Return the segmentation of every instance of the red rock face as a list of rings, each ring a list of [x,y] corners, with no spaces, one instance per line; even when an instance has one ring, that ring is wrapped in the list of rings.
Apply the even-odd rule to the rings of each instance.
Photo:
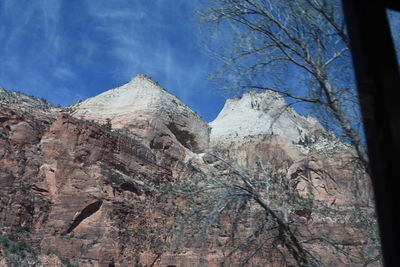
[[[193,240],[177,250],[169,247],[175,236],[174,219],[181,215],[181,209],[187,201],[172,194],[159,194],[159,185],[167,185],[204,174],[228,175],[230,171],[218,160],[208,155],[194,153],[187,144],[193,129],[201,126],[172,126],[168,123],[149,129],[151,122],[142,118],[130,118],[131,125],[125,129],[112,131],[103,125],[81,120],[59,110],[33,104],[29,106],[18,102],[11,105],[8,99],[0,105],[0,259],[0,266],[8,266],[14,261],[23,266],[36,263],[40,266],[63,266],[69,262],[82,266],[218,266],[223,257],[231,251],[227,234],[228,224],[213,225],[205,251],[197,240]],[[320,153],[303,154],[278,138],[274,141],[254,138],[245,144],[215,149],[255,174],[262,175],[261,166],[272,165],[286,176],[294,193],[305,199],[312,195],[312,206],[292,207],[287,211],[288,218],[298,223],[295,231],[305,238],[318,236],[335,241],[334,245],[347,250],[346,244],[358,242],[365,245],[351,246],[350,252],[360,258],[351,259],[334,256],[336,250],[317,242],[307,245],[308,249],[322,256],[330,266],[361,266],[365,261],[365,254],[378,255],[376,248],[371,244],[370,229],[364,231],[357,214],[373,214],[370,186],[364,172],[354,175],[350,154],[339,152],[328,157]],[[274,252],[263,254],[248,262],[256,266],[279,266],[282,257],[275,251],[282,245],[271,243]],[[256,213],[250,208],[248,219],[240,222],[239,228],[244,235],[257,227],[250,220]],[[237,266],[239,261],[234,257],[226,262],[227,266]],[[271,199],[279,196],[279,192],[275,191],[268,195]],[[33,252],[24,248],[22,241],[32,248]],[[208,137],[195,137],[205,143]],[[294,261],[288,255],[288,265]],[[258,237],[268,239],[269,235]],[[208,128],[201,131],[202,136]]]
[[[158,226],[153,220],[163,220],[164,213],[152,214],[156,209],[156,205],[149,205],[154,195],[154,185],[173,181],[171,169],[158,165],[155,156],[151,150],[132,139],[105,131],[95,124],[80,122],[66,114],[54,113],[52,119],[37,127],[38,119],[27,114],[14,114],[14,110],[2,108],[1,113],[1,128],[0,187],[1,201],[0,212],[1,230],[17,238],[26,240],[42,255],[47,253],[61,255],[84,266],[107,266],[114,262],[120,262],[128,249],[127,257],[132,257],[142,249],[147,249],[145,241],[152,237],[148,232],[150,223],[154,229]],[[123,228],[132,223],[137,224],[133,233],[124,233]],[[127,250],[123,240],[131,245]],[[134,222],[124,221],[128,218]]]

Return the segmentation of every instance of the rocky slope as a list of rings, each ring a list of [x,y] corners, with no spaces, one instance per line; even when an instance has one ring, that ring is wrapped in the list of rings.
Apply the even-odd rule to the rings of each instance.
[[[305,199],[312,197],[312,205],[306,207],[288,207],[285,214],[300,224],[299,232],[322,233],[335,244],[357,258],[335,256],[335,250],[326,249],[320,244],[310,248],[322,254],[332,266],[360,266],[378,253],[370,232],[374,224],[370,187],[365,173],[354,165],[352,150],[324,130],[315,119],[301,116],[287,106],[279,95],[272,93],[247,93],[240,99],[229,100],[216,120],[208,125],[185,105],[145,75],[137,75],[129,83],[64,109],[53,108],[44,102],[18,93],[0,90],[0,266],[85,266],[217,266],[227,250],[232,249],[229,244],[221,245],[226,238],[223,225],[213,232],[205,251],[194,241],[178,251],[170,247],[174,234],[174,217],[178,216],[186,202],[175,195],[160,192],[160,187],[210,176],[227,175],[230,171],[221,161],[210,155],[217,153],[257,176],[263,176],[266,167],[283,173],[295,194]],[[258,258],[251,264],[265,267],[265,258]],[[242,223],[247,232],[256,227],[250,223]],[[282,192],[270,191],[270,197],[278,198]],[[278,266],[278,260],[266,260],[272,266]],[[355,242],[362,245],[345,247]],[[363,216],[369,216],[372,220],[363,220]]]
[[[215,120],[210,123],[211,130],[210,137],[211,147],[215,150],[225,150],[231,153],[237,149],[241,150],[248,146],[248,150],[253,156],[248,154],[246,157],[253,157],[258,153],[263,153],[264,149],[260,149],[263,151],[254,150],[254,144],[259,143],[280,146],[287,151],[289,156],[296,160],[311,153],[325,152],[343,150],[349,151],[349,147],[338,139],[331,133],[324,130],[323,128],[315,118],[309,116],[305,117],[300,115],[288,105],[282,96],[277,93],[268,91],[260,93],[252,91],[244,94],[241,98],[229,99],[226,102],[222,110]],[[237,161],[239,155],[233,156]],[[252,163],[257,162],[254,160],[250,160]],[[244,167],[251,167],[245,164]]]
[[[174,96],[170,94],[147,76],[140,74],[133,78],[130,82],[120,87],[112,89],[94,97],[90,98],[71,107],[72,113],[74,117],[105,123],[108,118],[114,129],[126,128],[131,132],[144,137],[155,145],[169,146],[168,143],[171,142],[175,145],[179,144],[192,151],[198,152],[208,148],[209,138],[209,129],[206,123],[196,114]]]
[[[277,135],[289,143],[297,143],[306,137],[315,136],[319,137],[324,131],[316,119],[312,117],[304,117],[296,113],[285,101],[278,93],[268,91],[256,94],[255,90],[244,94],[241,98],[228,99],[220,113],[214,121],[209,124],[212,128],[211,137],[212,143],[215,145],[232,142],[244,142],[243,137],[262,135]]]

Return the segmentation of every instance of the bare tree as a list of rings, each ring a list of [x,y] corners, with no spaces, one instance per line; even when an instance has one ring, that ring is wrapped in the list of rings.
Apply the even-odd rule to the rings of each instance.
[[[276,265],[321,266],[343,265],[352,266],[379,265],[380,256],[376,222],[373,208],[360,205],[354,209],[315,199],[313,177],[317,175],[319,179],[335,183],[334,175],[327,170],[315,170],[305,163],[303,170],[292,177],[288,169],[265,166],[259,161],[259,172],[244,170],[224,158],[213,153],[217,160],[214,165],[219,171],[175,184],[172,190],[187,201],[182,211],[182,237],[189,237],[189,242],[200,240],[204,247],[210,242],[219,242],[228,249],[224,255],[228,266],[240,262],[243,266],[265,260]],[[220,88],[243,91],[251,89],[268,90],[280,93],[294,103],[300,103],[312,109],[320,120],[324,120],[326,126],[352,145],[356,154],[356,162],[352,157],[348,162],[348,167],[356,170],[350,179],[367,185],[368,160],[363,140],[357,93],[354,82],[350,50],[339,0],[294,0],[290,1],[268,0],[209,0],[209,6],[200,12],[201,21],[210,26],[210,50],[222,61],[221,68],[211,76]],[[329,227],[349,229],[349,240],[337,239],[339,235],[329,231]],[[306,184],[307,195],[300,195],[295,186],[300,179]],[[368,231],[361,239],[357,229]],[[218,241],[216,233],[222,233],[223,241]],[[334,221],[334,226],[330,226],[330,222],[325,217]],[[198,234],[200,239],[193,237],[194,233]],[[329,251],[321,252],[321,248]]]
[[[214,166],[219,170],[214,173],[203,174],[186,181],[182,181],[169,188],[168,192],[173,192],[185,201],[181,208],[180,227],[180,235],[176,235],[176,242],[187,248],[196,246],[194,242],[200,243],[205,252],[216,243],[220,251],[225,251],[221,266],[241,265],[239,266],[271,264],[275,266],[329,266],[333,264],[359,266],[366,266],[371,263],[380,264],[379,241],[373,241],[371,232],[376,225],[372,208],[367,212],[360,209],[346,211],[341,208],[334,209],[331,205],[314,199],[311,172],[320,172],[306,165],[300,175],[307,183],[308,194],[300,196],[296,187],[298,180],[284,168],[265,167],[259,160],[260,173],[249,171],[241,168],[213,152],[212,156],[216,159]],[[334,228],[344,228],[355,229],[361,228],[369,233],[360,240],[355,233],[353,237],[337,237]],[[341,221],[330,231],[329,221],[324,221],[325,216]],[[321,248],[327,251],[321,252]]]
[[[289,1],[267,0],[209,0],[209,7],[200,12],[200,19],[207,25],[213,26],[211,29],[220,34],[220,38],[210,38],[215,41],[210,45],[213,52],[222,62],[222,66],[212,77],[218,82],[218,86],[225,85],[225,88],[245,90],[254,89],[275,91],[295,101],[299,101],[314,109],[318,118],[327,120],[325,125],[340,135],[354,146],[359,160],[368,170],[368,159],[363,141],[357,93],[355,89],[349,46],[339,0],[295,0]]]

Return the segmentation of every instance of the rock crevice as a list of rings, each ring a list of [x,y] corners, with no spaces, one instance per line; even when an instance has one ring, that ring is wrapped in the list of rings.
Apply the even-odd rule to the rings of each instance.
[[[65,231],[65,234],[69,234],[70,233],[83,221],[98,211],[101,207],[103,203],[103,201],[99,200],[88,205],[83,209],[82,209],[73,221],[69,228]]]

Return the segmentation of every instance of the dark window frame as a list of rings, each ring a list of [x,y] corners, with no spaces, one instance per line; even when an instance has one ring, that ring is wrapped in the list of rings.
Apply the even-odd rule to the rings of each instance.
[[[396,93],[400,91],[400,82],[399,69],[390,29],[386,13],[387,8],[400,12],[400,4],[396,1],[342,0],[345,18],[349,37],[361,107],[370,163],[371,176],[373,184],[385,266],[400,266],[399,248],[400,236],[400,223],[397,204],[399,203],[400,189],[399,165],[400,145],[400,99],[396,99]]]

